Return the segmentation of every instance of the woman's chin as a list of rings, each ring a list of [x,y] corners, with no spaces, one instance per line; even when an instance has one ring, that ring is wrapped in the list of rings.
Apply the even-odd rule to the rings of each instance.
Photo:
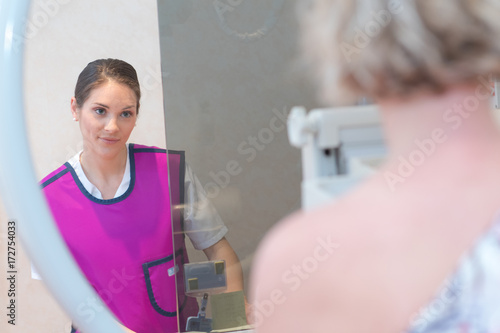
[[[115,158],[121,154],[126,148],[125,145],[100,145],[98,149],[96,149],[96,154],[101,158],[106,160]]]

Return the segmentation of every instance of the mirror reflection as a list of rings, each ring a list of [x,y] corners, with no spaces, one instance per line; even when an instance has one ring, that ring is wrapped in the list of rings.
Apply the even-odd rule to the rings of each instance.
[[[177,304],[175,294],[175,276],[160,270],[166,266],[152,266],[151,262],[164,259],[173,253],[167,161],[161,92],[161,74],[159,54],[156,4],[152,2],[120,4],[114,3],[91,3],[83,7],[77,2],[67,3],[48,8],[54,11],[48,23],[39,29],[36,35],[27,41],[26,73],[28,121],[34,158],[40,179],[51,174],[42,183],[56,176],[43,190],[54,187],[53,194],[47,197],[62,233],[72,253],[91,284],[123,325],[138,332],[161,331],[177,331]],[[34,314],[25,323],[45,332],[71,332],[72,323],[43,288],[42,282],[34,279],[19,287],[19,302],[28,305],[26,312]],[[160,320],[151,318],[157,313],[149,297],[148,283],[157,281],[167,276],[159,291],[157,286],[150,287],[153,292],[168,300],[167,304],[158,301],[170,314]],[[90,66],[80,80],[76,80],[87,64],[97,59],[106,59],[112,57],[125,60],[134,70],[120,62],[107,63],[104,78],[95,78],[98,66]],[[96,305],[95,300],[90,299],[77,309],[84,319],[91,321],[101,309]],[[46,5],[35,2],[30,18],[38,18],[48,14]],[[56,178],[65,162],[70,166],[67,173]],[[108,33],[103,33],[111,22],[114,28]],[[149,263],[149,274],[144,273],[144,263]],[[27,288],[32,291],[28,301],[26,292]],[[142,49],[150,49],[150,54],[144,55]],[[75,25],[73,21],[86,21],[81,25]],[[23,331],[30,332],[29,327],[20,327]],[[144,311],[139,317],[134,311]],[[140,27],[134,24],[135,20],[141,22]],[[158,237],[155,244],[152,234]],[[174,294],[165,297],[166,291]],[[145,322],[149,317],[151,324]]]
[[[175,254],[185,252],[183,248],[174,249],[173,244],[166,150],[155,147],[127,143],[136,124],[140,109],[140,86],[135,69],[129,64],[119,59],[99,59],[88,64],[79,75],[71,102],[71,111],[74,121],[78,122],[84,148],[61,167],[52,172],[42,180],[41,185],[58,227],[76,261],[90,283],[122,324],[133,331],[178,332],[174,258]],[[179,176],[179,160],[171,155],[170,164]],[[178,191],[171,192],[178,201]]]
[[[275,222],[300,206],[300,152],[289,145],[286,133],[286,117],[290,107],[297,104],[314,107],[312,90],[292,76],[296,39],[295,2],[273,1],[266,3],[178,0],[136,4],[96,4],[93,13],[76,3],[59,4],[56,12],[28,43],[26,67],[27,87],[34,98],[28,101],[28,118],[37,170],[46,192],[51,186],[60,188],[48,196],[60,228],[83,271],[122,324],[139,332],[168,327],[180,330],[200,328],[211,318],[213,327],[241,327],[253,320],[245,316],[250,304],[246,297],[254,251],[262,238]],[[91,79],[96,68],[80,86],[76,82],[79,75],[93,60],[110,58],[124,61],[136,70],[135,78],[130,67],[119,61],[125,78],[109,69],[111,78]],[[45,330],[71,332],[71,321],[61,315],[56,327]],[[39,312],[47,296],[36,285],[38,301],[32,302],[34,314]],[[110,25],[97,19],[97,12],[116,23],[109,34],[102,34]],[[96,309],[90,301],[81,307],[90,320]],[[85,17],[90,26],[74,27],[74,17]],[[32,17],[38,17],[47,11],[37,3],[32,10]],[[177,300],[164,296],[171,291],[177,278]],[[143,317],[130,319],[135,310],[148,312]],[[174,237],[172,242],[162,242],[172,229]],[[49,327],[47,320],[40,318],[41,327]],[[54,51],[64,41],[68,47]],[[180,322],[174,317],[172,313],[180,313]],[[111,224],[101,224],[105,220],[113,220]],[[154,326],[142,327],[146,321]]]
[[[211,276],[193,273],[199,283],[188,285],[198,293],[205,289],[204,295],[214,291],[234,291],[243,289],[242,272],[236,255],[226,239],[227,228],[207,198],[197,178],[185,163],[183,152],[169,151],[168,158],[165,149],[127,142],[136,124],[140,109],[140,86],[135,69],[125,61],[107,58],[90,62],[79,75],[70,105],[73,121],[78,122],[84,148],[41,181],[41,186],[59,229],[76,261],[90,283],[123,325],[134,332],[179,332],[178,321],[184,324],[188,315],[196,315],[197,307],[195,296],[189,298],[184,295],[182,274],[184,265],[188,263],[184,240],[184,232],[188,235],[195,248],[204,251],[208,260],[213,261],[218,275],[224,275],[224,283],[217,286],[202,286]],[[176,272],[179,289],[179,305],[176,296]],[[191,319],[192,330],[196,329],[196,317]],[[183,208],[172,211],[172,206]]]

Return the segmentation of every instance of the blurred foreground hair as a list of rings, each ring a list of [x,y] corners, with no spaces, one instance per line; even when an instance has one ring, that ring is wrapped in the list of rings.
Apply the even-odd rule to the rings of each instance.
[[[304,0],[299,7],[302,29],[301,42],[303,62],[307,71],[319,85],[321,98],[333,105],[350,103],[361,96],[377,99],[398,97],[404,98],[424,91],[437,94],[446,91],[450,86],[477,82],[477,76],[500,75],[500,1],[496,0]]]

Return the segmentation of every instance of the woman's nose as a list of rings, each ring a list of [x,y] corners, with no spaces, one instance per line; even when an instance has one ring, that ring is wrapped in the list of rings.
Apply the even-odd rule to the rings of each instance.
[[[111,117],[107,122],[105,127],[104,129],[109,132],[114,132],[118,130],[118,127],[117,120],[115,117]]]

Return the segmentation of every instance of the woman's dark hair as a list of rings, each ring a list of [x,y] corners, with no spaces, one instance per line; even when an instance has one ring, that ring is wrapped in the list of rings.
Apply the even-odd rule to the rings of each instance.
[[[89,63],[80,74],[77,81],[75,89],[75,97],[78,108],[82,106],[89,96],[92,90],[105,83],[111,80],[125,85],[133,90],[137,98],[137,115],[139,111],[141,93],[136,71],[131,65],[124,61],[116,59],[111,59],[99,59]]]

